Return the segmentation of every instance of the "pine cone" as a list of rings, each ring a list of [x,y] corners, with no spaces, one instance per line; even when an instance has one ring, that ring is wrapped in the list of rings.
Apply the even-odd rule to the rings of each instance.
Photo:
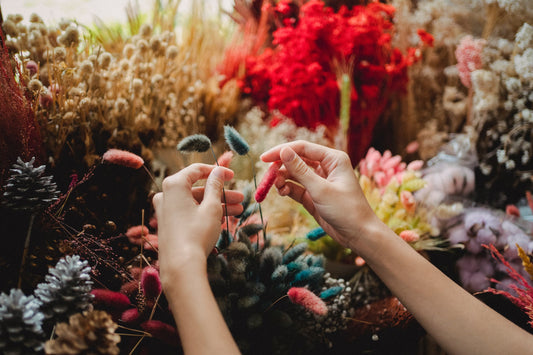
[[[2,202],[5,206],[14,210],[28,210],[32,212],[44,208],[58,199],[59,192],[56,185],[52,180],[52,176],[43,176],[45,165],[34,168],[33,165],[35,158],[26,163],[19,157],[10,170],[12,174],[4,187],[3,201]]]
[[[57,323],[55,332],[58,338],[46,342],[45,347],[45,353],[55,355],[80,355],[89,354],[93,355],[104,354],[112,355],[119,354],[119,349],[117,345],[120,341],[120,336],[114,333],[118,325],[112,321],[111,316],[105,312],[96,310],[94,311],[80,313],[73,315],[69,318],[69,323]]]
[[[54,322],[66,321],[70,315],[84,311],[88,309],[92,298],[91,291],[92,282],[89,273],[91,269],[88,265],[87,261],[82,261],[78,255],[68,256],[61,259],[45,278],[46,282],[38,284],[35,293],[36,297],[42,302],[41,308],[46,320],[53,318]]]
[[[21,290],[12,288],[9,295],[4,293],[0,294],[0,353],[5,354],[36,354],[41,352],[44,339],[44,333],[42,329],[43,315],[39,310],[40,302],[33,296],[25,296]]]

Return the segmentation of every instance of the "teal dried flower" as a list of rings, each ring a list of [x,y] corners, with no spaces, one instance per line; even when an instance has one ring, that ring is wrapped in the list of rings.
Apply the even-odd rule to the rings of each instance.
[[[41,309],[46,319],[54,319],[54,321],[66,321],[69,316],[88,309],[92,298],[91,291],[92,282],[90,279],[90,268],[87,261],[82,261],[78,255],[64,257],[56,264],[55,268],[50,269],[48,274],[45,278],[46,282],[37,285],[35,292],[36,297],[42,302]]]
[[[278,282],[284,281],[288,275],[288,269],[286,265],[279,265],[274,271],[271,276],[271,279],[272,281],[277,283]]]
[[[291,249],[287,250],[283,258],[283,264],[287,264],[293,261],[299,256],[305,252],[307,248],[307,244],[305,243],[300,243],[291,248]]]
[[[316,288],[322,280],[325,270],[320,267],[311,267],[308,269],[303,270],[296,274],[292,283],[291,282],[291,286],[301,286],[310,285],[311,288]]]
[[[229,147],[239,155],[245,155],[249,152],[250,148],[248,144],[240,134],[232,127],[225,125],[224,128],[224,134],[225,140]]]
[[[184,138],[177,146],[178,150],[183,153],[196,152],[205,152],[211,148],[211,142],[209,138],[205,135],[201,134],[195,134]]]
[[[2,293],[0,296],[0,353],[5,354],[39,354],[44,340],[44,333],[42,329],[43,315],[39,310],[40,302],[33,296],[25,296],[21,290],[17,289],[11,289],[9,295]]]
[[[332,297],[337,296],[340,292],[344,290],[344,287],[340,286],[335,286],[321,292],[319,296],[322,299],[328,299]]]
[[[327,235],[323,229],[322,227],[317,227],[308,232],[306,236],[310,241],[315,241]]]

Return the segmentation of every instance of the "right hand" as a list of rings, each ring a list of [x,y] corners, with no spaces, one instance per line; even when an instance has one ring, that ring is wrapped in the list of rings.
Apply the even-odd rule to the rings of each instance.
[[[283,166],[275,183],[280,195],[289,196],[303,205],[306,209],[317,221],[328,235],[346,247],[353,248],[360,237],[369,234],[365,232],[367,226],[378,219],[369,205],[360,187],[350,162],[348,155],[344,152],[301,140],[275,146],[261,155],[261,159],[265,162],[273,162],[281,159]],[[316,170],[310,167],[316,165]]]

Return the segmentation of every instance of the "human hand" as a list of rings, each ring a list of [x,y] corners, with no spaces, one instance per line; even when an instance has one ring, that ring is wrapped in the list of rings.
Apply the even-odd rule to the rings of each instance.
[[[353,248],[360,236],[369,234],[363,231],[364,227],[377,220],[362,191],[357,180],[347,153],[304,141],[295,141],[276,146],[261,155],[261,159],[265,162],[273,162],[281,159],[283,165],[275,182],[280,195],[289,196],[303,205],[329,235],[345,247]]]
[[[163,180],[163,192],[154,195],[153,202],[158,222],[159,258],[162,280],[166,276],[172,279],[172,274],[187,264],[192,263],[199,266],[204,266],[207,257],[212,250],[220,234],[224,208],[222,203],[225,199],[222,195],[224,182],[232,179],[233,173],[230,169],[204,164],[192,164],[173,175]],[[239,215],[242,211],[243,194],[237,191],[225,190],[225,196],[228,215]],[[192,187],[195,182],[208,178],[204,187]]]

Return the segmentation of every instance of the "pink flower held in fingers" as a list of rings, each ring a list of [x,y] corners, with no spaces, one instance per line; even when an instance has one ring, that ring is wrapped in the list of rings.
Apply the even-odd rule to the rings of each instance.
[[[123,166],[135,169],[138,169],[144,165],[144,160],[136,154],[127,151],[116,149],[109,149],[103,156],[103,161],[109,163]]]
[[[274,183],[278,172],[282,164],[282,161],[276,161],[271,164],[257,188],[255,195],[255,199],[258,204],[263,201]]]
[[[141,277],[141,287],[146,298],[151,299],[155,299],[160,293],[162,288],[160,280],[159,273],[154,267],[148,266],[143,271]]]
[[[405,230],[401,232],[399,236],[405,241],[409,243],[418,241],[420,237],[418,233],[412,230]]]
[[[305,288],[297,287],[292,287],[287,294],[292,302],[301,306],[314,313],[318,315],[326,315],[328,311],[326,304],[316,295],[309,290]]]
[[[226,151],[218,158],[217,162],[219,166],[226,167],[228,168],[231,162],[234,155],[233,151]]]
[[[139,239],[149,234],[149,231],[147,227],[142,225],[137,225],[139,226],[134,226],[129,228],[126,233],[126,236],[130,239]]]

